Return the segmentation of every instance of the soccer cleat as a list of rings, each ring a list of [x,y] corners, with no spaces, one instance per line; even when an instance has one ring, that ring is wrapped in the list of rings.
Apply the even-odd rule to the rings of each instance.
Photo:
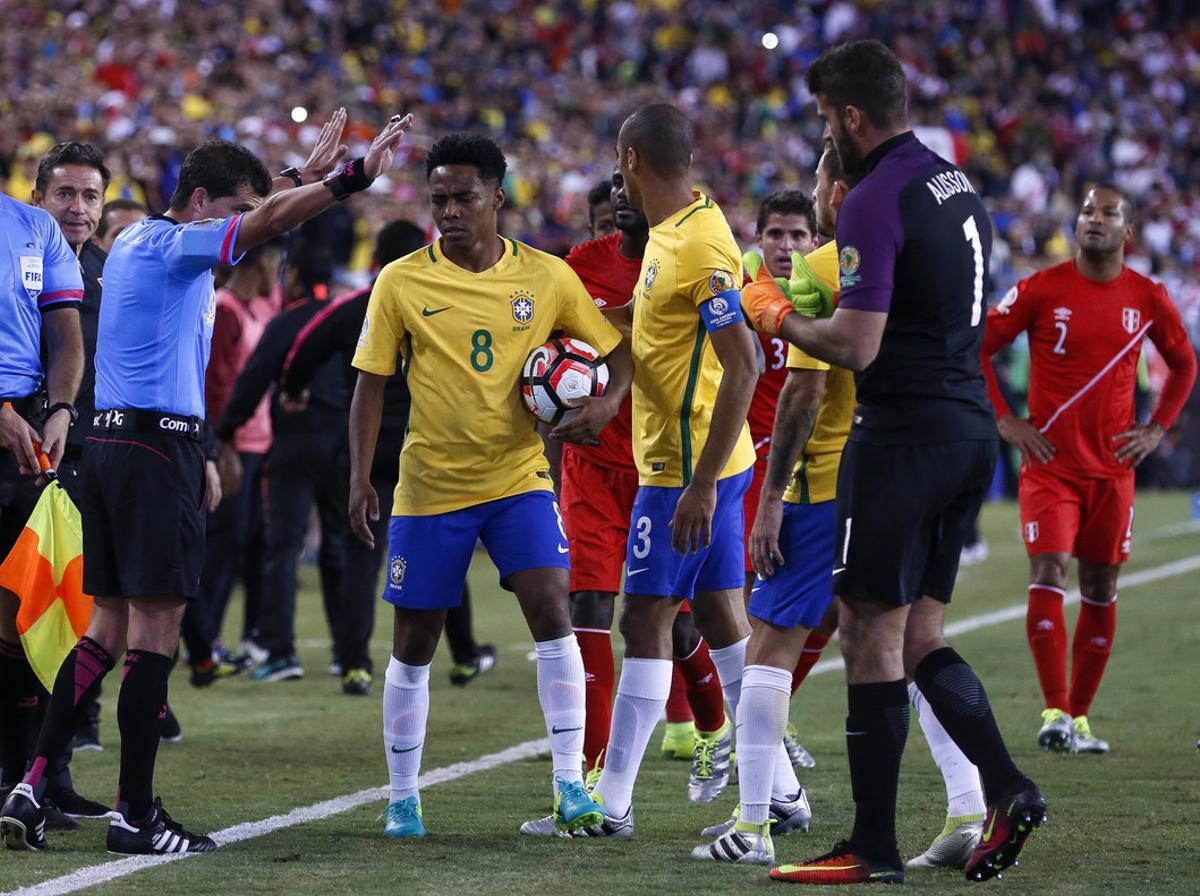
[[[237,652],[230,657],[230,661],[238,665],[242,671],[246,671],[253,667],[263,664],[269,659],[269,652],[251,639],[243,639],[239,645]]]
[[[816,763],[814,758],[808,750],[798,742],[796,727],[790,722],[787,727],[784,739],[784,745],[791,763],[796,768],[810,769],[815,767]]]
[[[624,815],[618,818],[604,813],[602,819],[598,825],[572,831],[572,836],[582,838],[604,838],[621,839],[633,837],[634,827],[632,805]]]
[[[342,677],[341,688],[343,694],[350,695],[367,696],[371,694],[373,689],[371,674],[365,668],[352,668]]]
[[[150,855],[186,853],[207,853],[217,849],[217,844],[211,837],[190,833],[168,815],[162,805],[161,798],[156,797],[148,813],[139,825],[130,824],[120,812],[113,812],[107,834],[107,850],[111,853],[121,855]]]
[[[805,790],[802,786],[793,800],[772,800],[769,817],[772,825],[772,834],[779,835],[787,833],[798,828],[807,833],[811,824],[812,814]],[[735,807],[731,818],[724,822],[702,829],[701,836],[708,838],[720,837],[734,827],[740,816],[740,805]]]
[[[556,823],[554,814],[540,818],[523,822],[518,830],[520,834],[526,836],[559,837],[568,839],[572,836],[570,832],[559,829]]]
[[[100,818],[107,817],[111,811],[110,807],[84,797],[69,787],[65,787],[49,791],[46,795],[63,814],[72,818]]]
[[[965,875],[968,880],[981,881],[997,876],[1005,869],[1015,864],[1028,835],[1046,819],[1046,801],[1036,786],[1030,782],[1026,788],[996,805],[989,806],[981,837],[965,867]]]
[[[853,852],[848,841],[839,841],[829,853],[802,863],[781,865],[770,870],[769,875],[771,879],[796,883],[830,885],[864,883],[880,883],[899,884],[904,882],[904,871],[897,858],[896,864],[876,862]]]
[[[171,708],[168,703],[165,708],[166,712],[161,721],[160,726],[160,740],[165,743],[179,743],[182,739],[182,731],[178,719]]]
[[[1037,738],[1038,745],[1045,750],[1053,750],[1059,752],[1069,752],[1075,732],[1071,717],[1060,709],[1048,708],[1042,711],[1043,724],[1038,733]]]
[[[771,836],[771,822],[760,825],[737,822],[713,842],[697,846],[691,851],[692,859],[737,864],[769,865],[774,862],[775,852]]]
[[[258,667],[251,676],[252,680],[260,682],[275,682],[289,680],[298,680],[304,677],[304,671],[299,662],[298,658],[294,656],[272,658]]]
[[[604,750],[602,749],[597,757],[595,764],[586,773],[584,777],[584,785],[588,792],[592,793],[597,785],[603,770],[603,763]]]
[[[426,836],[426,831],[423,821],[423,812],[417,797],[412,796],[389,803],[382,817],[386,817],[384,835],[388,837],[403,838],[422,838]]]
[[[943,828],[925,852],[909,860],[905,866],[910,869],[948,868],[963,869],[972,854],[982,835],[984,815],[972,815],[957,817],[948,817]]]
[[[1105,754],[1111,750],[1108,741],[1093,736],[1087,716],[1077,716],[1072,720],[1073,730],[1070,746],[1070,753],[1083,753]]]
[[[190,682],[193,687],[201,688],[209,686],[218,680],[238,674],[241,670],[240,666],[234,663],[222,661],[212,656],[190,666]]]
[[[715,732],[707,733],[697,731],[688,789],[688,799],[693,802],[707,802],[717,799],[729,781],[730,773],[730,757],[732,745],[732,727],[727,719],[720,730]]]
[[[602,805],[597,802],[581,781],[570,782],[559,778],[555,780],[555,795],[552,813],[556,824],[561,830],[569,831],[601,825],[604,815]]]
[[[23,783],[16,785],[8,795],[0,809],[0,835],[9,849],[36,851],[46,849],[50,846],[45,836],[46,824],[46,813],[36,799],[30,785]]]
[[[475,658],[470,663],[453,665],[449,674],[451,684],[462,687],[468,684],[480,676],[490,671],[496,664],[498,657],[496,647],[490,644],[478,645]]]
[[[61,831],[74,831],[80,828],[79,823],[67,815],[47,796],[43,796],[41,804],[45,820],[46,830]]]
[[[83,719],[78,724],[71,742],[70,747],[73,752],[92,751],[102,751],[104,748],[99,739],[99,725],[98,720]]]
[[[694,722],[673,723],[667,722],[660,750],[661,754],[668,759],[689,760],[693,758],[696,735],[696,731]]]

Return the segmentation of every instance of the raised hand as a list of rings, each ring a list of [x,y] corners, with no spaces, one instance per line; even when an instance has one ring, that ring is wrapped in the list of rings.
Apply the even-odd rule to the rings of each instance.
[[[341,142],[348,114],[343,106],[338,108],[323,126],[308,158],[301,170],[301,176],[304,183],[313,183],[322,180],[329,172],[333,170],[348,151],[348,147]]]
[[[402,117],[394,116],[372,142],[364,158],[364,172],[368,178],[374,179],[378,177],[391,166],[395,152],[402,142],[406,131],[413,124],[413,115],[407,114]]]

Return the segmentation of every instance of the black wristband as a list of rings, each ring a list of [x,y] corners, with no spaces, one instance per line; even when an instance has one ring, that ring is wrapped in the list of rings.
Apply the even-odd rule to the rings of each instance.
[[[61,410],[65,410],[68,412],[71,426],[76,424],[78,417],[78,411],[74,406],[66,402],[59,402],[49,406],[44,415],[44,420],[49,420],[52,415]]]
[[[373,179],[367,176],[365,172],[365,159],[360,157],[346,163],[338,169],[336,174],[326,178],[324,183],[338,201],[342,201],[353,193],[365,190],[373,183]]]

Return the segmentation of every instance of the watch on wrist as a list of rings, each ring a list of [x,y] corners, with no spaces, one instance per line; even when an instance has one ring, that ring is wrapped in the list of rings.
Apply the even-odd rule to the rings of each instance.
[[[78,417],[78,411],[74,406],[66,402],[59,402],[49,406],[46,411],[44,419],[49,420],[52,415],[63,410],[67,411],[70,419],[70,425],[73,426],[77,423]]]
[[[291,179],[297,187],[303,186],[303,179],[300,170],[294,166],[291,166],[281,171],[279,176]]]

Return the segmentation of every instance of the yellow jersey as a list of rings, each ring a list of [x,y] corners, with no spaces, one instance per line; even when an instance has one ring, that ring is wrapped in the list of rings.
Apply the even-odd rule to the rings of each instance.
[[[813,358],[794,346],[790,346],[787,361],[788,369],[827,371],[825,389],[812,433],[793,471],[793,477],[784,495],[784,500],[792,503],[813,504],[833,500],[836,496],[836,484],[841,457],[852,423],[857,399],[853,372]],[[838,249],[835,242],[831,240],[809,254],[805,258],[819,278],[837,289],[839,281]]]
[[[650,230],[635,295],[632,346],[635,368],[632,395],[634,454],[641,485],[679,487],[690,484],[694,465],[706,442],[722,370],[697,306],[727,290],[741,288],[742,278],[741,254],[722,212],[710,198],[697,192],[695,201]],[[746,424],[719,479],[738,474],[752,466],[756,456]]]
[[[393,515],[435,515],[536,490],[553,490],[542,442],[519,394],[519,377],[528,355],[559,329],[608,355],[620,342],[620,334],[605,320],[577,276],[561,259],[503,237],[504,251],[499,261],[486,271],[473,274],[443,256],[440,241],[384,266],[373,288],[353,364],[360,370],[385,376],[394,374],[399,353],[412,401],[408,431],[400,459],[399,481],[394,493]]]

